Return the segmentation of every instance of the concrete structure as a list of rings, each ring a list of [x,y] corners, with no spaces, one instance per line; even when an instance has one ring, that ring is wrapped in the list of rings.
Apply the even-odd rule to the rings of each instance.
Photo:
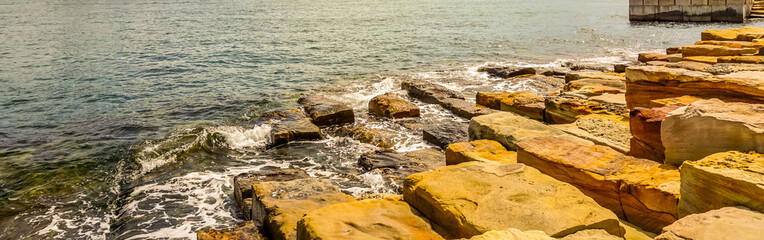
[[[750,16],[753,4],[753,0],[630,0],[629,13],[629,17],[631,21],[665,21],[688,22],[707,22],[711,21],[724,22],[743,22]]]

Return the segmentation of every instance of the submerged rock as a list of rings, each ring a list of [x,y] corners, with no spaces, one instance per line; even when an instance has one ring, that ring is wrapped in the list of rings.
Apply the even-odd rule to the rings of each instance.
[[[355,239],[359,240],[374,239],[423,239],[436,240],[445,239],[432,230],[431,222],[423,217],[418,211],[402,200],[400,196],[379,199],[365,200],[331,205],[308,213],[299,221],[297,239],[302,240],[317,240],[321,239],[330,240]]]
[[[677,207],[679,196],[679,173],[676,169],[658,164],[649,160],[630,157],[605,146],[584,146],[576,144],[555,137],[541,137],[518,143],[518,162],[534,167],[558,180],[569,183],[579,188],[582,192],[596,201],[602,206],[615,212],[629,222],[651,232],[659,232],[664,227],[674,222],[677,218]]]
[[[764,214],[742,207],[725,207],[723,208],[702,213],[690,215],[678,220],[673,224],[663,229],[663,233],[655,238],[655,240],[756,240],[761,239],[762,227],[764,224]]]
[[[297,102],[304,107],[307,114],[317,126],[322,126],[351,123],[355,122],[353,109],[343,103],[318,95],[310,95],[312,96],[301,97]]]
[[[694,161],[715,153],[733,150],[745,152],[749,151],[764,152],[764,112],[764,104],[726,103],[716,99],[710,100],[700,100],[671,112],[663,121],[661,127],[661,140],[665,149],[666,163],[680,165],[685,161]]]
[[[617,217],[610,211],[601,207],[574,187],[556,180],[522,164],[504,164],[471,162],[458,165],[442,167],[430,172],[417,173],[405,179],[403,192],[405,200],[454,237],[467,238],[493,230],[505,230],[509,228],[515,228],[523,231],[536,230],[544,231],[554,237],[563,237],[585,229],[603,229],[612,234],[623,236],[624,229],[620,227]]]
[[[682,197],[679,204],[679,215],[683,217],[692,214],[700,213],[729,206],[744,206],[757,211],[764,211],[764,155],[757,153],[743,153],[735,151],[729,151],[708,156],[698,161],[687,161],[680,167],[681,177],[681,191]]]
[[[540,122],[533,120],[508,112],[502,112],[473,118],[469,125],[469,136],[470,140],[474,140],[487,139],[496,141],[500,143],[509,150],[517,150],[517,142],[541,136],[557,136],[578,143],[588,145],[593,145],[591,141],[584,140],[566,133],[558,129],[546,125]]]
[[[219,230],[207,229],[209,230],[198,231],[196,235],[197,240],[263,240],[267,239],[260,234],[258,229],[252,221],[246,221],[234,227],[226,228]]]
[[[257,182],[266,181],[287,181],[311,177],[304,170],[291,168],[289,169],[267,170],[254,171],[240,174],[234,177],[233,184],[234,182],[234,196],[236,204],[240,212],[244,217],[245,220],[252,220],[252,214],[251,210],[252,204],[252,185]]]
[[[509,78],[524,75],[535,75],[537,71],[533,68],[525,67],[497,66],[488,66],[486,67],[482,67],[478,68],[477,72],[485,72],[489,75],[493,77],[504,78]]]
[[[448,122],[440,124],[429,125],[423,126],[423,139],[426,141],[443,149],[445,149],[448,145],[459,142],[464,142],[468,140],[468,124],[459,122]]]
[[[512,151],[508,151],[498,142],[491,140],[477,140],[469,142],[455,143],[448,146],[445,153],[446,161],[446,165],[454,165],[462,163],[475,161],[482,162],[516,163],[516,153]]]
[[[435,104],[440,104],[442,100],[450,98],[464,99],[463,94],[453,91],[442,86],[431,83],[420,81],[404,81],[401,85],[403,90],[407,90],[409,95],[422,101],[426,103]]]
[[[405,118],[420,117],[420,110],[418,107],[393,93],[387,93],[382,95],[379,95],[371,99],[368,105],[370,111],[374,113],[379,116],[390,118]]]

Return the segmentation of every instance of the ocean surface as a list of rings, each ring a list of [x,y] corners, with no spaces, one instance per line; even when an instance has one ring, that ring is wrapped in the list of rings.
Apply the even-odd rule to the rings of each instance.
[[[633,60],[638,52],[691,44],[699,39],[701,31],[711,28],[729,28],[753,25],[764,26],[764,21],[732,24],[629,23],[627,0],[388,0],[382,1],[330,0],[6,0],[0,1],[0,239],[193,239],[195,230],[226,226],[239,221],[232,204],[231,175],[261,169],[299,167],[308,170],[311,175],[330,179],[348,194],[390,192],[394,188],[377,173],[360,173],[354,163],[360,154],[375,148],[346,138],[335,137],[272,149],[264,148],[270,126],[250,121],[265,110],[294,106],[299,95],[319,91],[353,106],[366,126],[397,129],[400,125],[363,120],[367,100],[377,94],[399,90],[400,78],[419,78],[469,93],[479,90],[528,90],[529,82],[504,82],[476,72],[476,67],[486,63],[555,67],[567,64],[609,64]],[[431,147],[416,132],[401,128],[394,149],[404,152]],[[438,107],[414,101],[423,108],[423,122],[458,121]]]

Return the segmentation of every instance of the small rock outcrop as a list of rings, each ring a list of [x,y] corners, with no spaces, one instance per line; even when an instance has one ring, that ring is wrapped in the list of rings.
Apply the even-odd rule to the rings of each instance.
[[[460,93],[449,89],[439,85],[422,81],[405,81],[401,83],[402,89],[407,91],[409,95],[422,101],[426,103],[435,104],[440,104],[442,100],[450,98],[464,99],[464,96]]]
[[[535,75],[536,71],[534,68],[524,67],[498,66],[487,66],[478,68],[477,72],[485,72],[489,75],[493,77],[504,78],[509,78],[524,75]]]
[[[517,150],[517,142],[541,136],[554,136],[563,138],[578,143],[586,145],[594,145],[590,141],[581,139],[566,133],[561,130],[548,126],[540,122],[533,120],[508,112],[494,113],[473,118],[469,125],[469,140],[476,140],[485,139],[497,141],[509,150]]]
[[[663,233],[655,238],[655,240],[756,240],[761,239],[762,226],[764,226],[764,214],[742,207],[724,207],[724,208],[687,216],[677,221],[673,224],[663,229]]]
[[[371,99],[368,105],[369,110],[379,116],[390,118],[411,118],[420,116],[420,110],[418,107],[393,93],[388,93],[381,95],[379,95]]]
[[[516,163],[517,154],[512,151],[507,151],[506,148],[496,141],[490,140],[476,140],[469,142],[455,143],[448,146],[445,153],[446,159],[446,165],[454,165],[462,163],[475,161],[480,162]]]
[[[245,220],[252,220],[252,213],[251,209],[252,205],[252,185],[257,182],[266,181],[264,182],[273,181],[289,181],[298,179],[311,177],[305,171],[300,169],[291,168],[289,169],[267,170],[256,171],[240,174],[234,177],[233,183],[234,187],[234,198],[239,211]]]
[[[271,123],[272,127],[268,142],[270,146],[275,146],[288,143],[293,141],[306,140],[313,140],[323,138],[320,128],[314,124],[304,115],[300,109],[288,109],[284,110],[279,110],[265,113],[261,115],[260,120],[266,122]]]
[[[610,147],[620,152],[625,153],[629,152],[629,140],[631,137],[629,130],[629,121],[623,117],[615,115],[610,115],[592,114],[579,117],[574,123],[568,124],[563,124],[549,125],[567,133],[583,139],[591,141],[597,144]]]
[[[565,124],[575,122],[579,116],[594,114],[619,115],[624,116],[628,113],[622,105],[604,103],[578,98],[556,97],[550,97],[545,99],[545,113],[544,120],[549,123]]]
[[[312,96],[301,97],[298,101],[305,109],[308,116],[312,119],[313,123],[319,126],[326,126],[331,125],[352,123],[355,121],[353,109],[341,102],[324,97],[320,95],[310,95]]]
[[[453,122],[449,122],[441,124],[427,125],[423,127],[423,139],[428,142],[441,148],[444,149],[451,144],[459,142],[464,142],[468,140],[468,124],[465,123],[452,121]]]
[[[496,110],[484,107],[467,101],[462,99],[454,98],[442,99],[440,105],[444,108],[450,111],[456,115],[465,118],[470,119],[474,117],[493,113],[497,112]]]

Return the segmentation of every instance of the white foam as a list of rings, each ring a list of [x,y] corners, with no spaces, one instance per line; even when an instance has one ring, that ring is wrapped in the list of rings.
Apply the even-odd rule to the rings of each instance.
[[[222,134],[226,137],[226,141],[229,146],[234,149],[241,149],[250,148],[261,149],[266,146],[268,136],[272,128],[269,124],[263,124],[261,125],[257,125],[251,128],[246,128],[239,126],[222,126],[214,127],[211,131],[217,132]]]

